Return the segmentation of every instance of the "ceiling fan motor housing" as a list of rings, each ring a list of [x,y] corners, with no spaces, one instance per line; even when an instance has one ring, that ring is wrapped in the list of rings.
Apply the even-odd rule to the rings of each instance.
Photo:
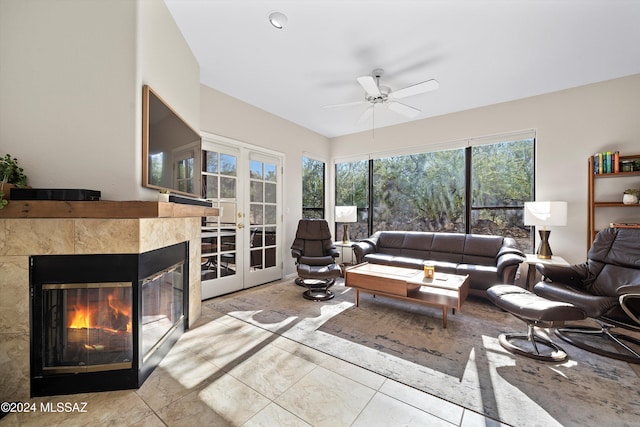
[[[373,103],[374,104],[386,102],[391,91],[390,87],[384,86],[378,86],[380,93],[380,95],[376,96],[366,94],[365,99],[369,102]]]

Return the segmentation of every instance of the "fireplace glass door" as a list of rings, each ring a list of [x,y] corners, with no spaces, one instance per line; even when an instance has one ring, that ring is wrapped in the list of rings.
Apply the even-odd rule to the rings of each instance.
[[[42,336],[43,362],[43,371],[54,373],[73,373],[123,369],[131,368],[133,357],[132,311],[132,282],[109,282],[100,283],[46,284],[42,285],[43,295],[43,332]]]
[[[141,329],[143,362],[149,356],[156,346],[161,344],[169,332],[173,330],[183,317],[183,270],[184,264],[180,263],[163,271],[141,280],[142,298],[142,316]]]

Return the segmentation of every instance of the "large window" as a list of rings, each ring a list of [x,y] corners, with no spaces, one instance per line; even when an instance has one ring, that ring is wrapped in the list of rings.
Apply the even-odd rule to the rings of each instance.
[[[353,224],[349,224],[350,236],[352,240],[364,238],[368,236],[369,224],[369,210],[370,206],[369,189],[369,163],[365,160],[352,162],[336,164],[336,206],[356,206],[358,215],[357,223]],[[338,235],[337,231],[334,235]]]
[[[522,140],[477,146],[470,149],[472,194],[469,229],[471,233],[480,234],[493,234],[509,236],[515,238],[519,247],[529,253],[533,253],[533,241],[529,230],[525,229],[523,225],[523,203],[534,199],[534,139],[528,139]]]
[[[325,188],[325,163],[321,161],[306,157],[302,158],[302,195],[303,199],[302,218],[307,219],[319,219],[324,218],[325,214],[324,210]]]
[[[462,148],[341,163],[336,163],[336,205],[358,205],[359,219],[358,225],[350,225],[351,239],[361,239],[378,230],[409,230],[492,234],[510,236],[516,239],[521,249],[531,252],[533,243],[530,233],[523,225],[522,215],[524,202],[533,199],[534,167],[534,137],[487,144],[479,144]]]

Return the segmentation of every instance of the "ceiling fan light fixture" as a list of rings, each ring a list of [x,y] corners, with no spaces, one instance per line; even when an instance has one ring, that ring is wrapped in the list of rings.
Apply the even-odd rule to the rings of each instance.
[[[283,29],[286,24],[287,24],[288,20],[287,16],[280,12],[272,12],[269,16],[269,21],[272,26],[279,30]]]

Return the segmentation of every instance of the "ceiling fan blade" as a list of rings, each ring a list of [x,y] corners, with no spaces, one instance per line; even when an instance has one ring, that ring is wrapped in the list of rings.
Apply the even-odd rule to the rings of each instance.
[[[422,111],[415,108],[399,102],[395,101],[390,101],[386,103],[386,104],[389,109],[393,111],[408,117],[411,118],[415,117]]]
[[[368,95],[376,97],[382,95],[375,79],[371,76],[362,76],[357,78],[358,83],[359,83]]]
[[[372,115],[374,107],[374,105],[372,104],[364,110],[359,118],[356,123],[357,124],[361,124],[368,120]]]
[[[321,108],[326,109],[336,108],[352,106],[361,105],[366,103],[366,101],[357,101],[353,102],[335,104],[331,104],[322,106]]]
[[[419,94],[438,89],[439,87],[439,83],[436,79],[432,79],[426,81],[409,86],[390,93],[393,98],[399,99]]]

